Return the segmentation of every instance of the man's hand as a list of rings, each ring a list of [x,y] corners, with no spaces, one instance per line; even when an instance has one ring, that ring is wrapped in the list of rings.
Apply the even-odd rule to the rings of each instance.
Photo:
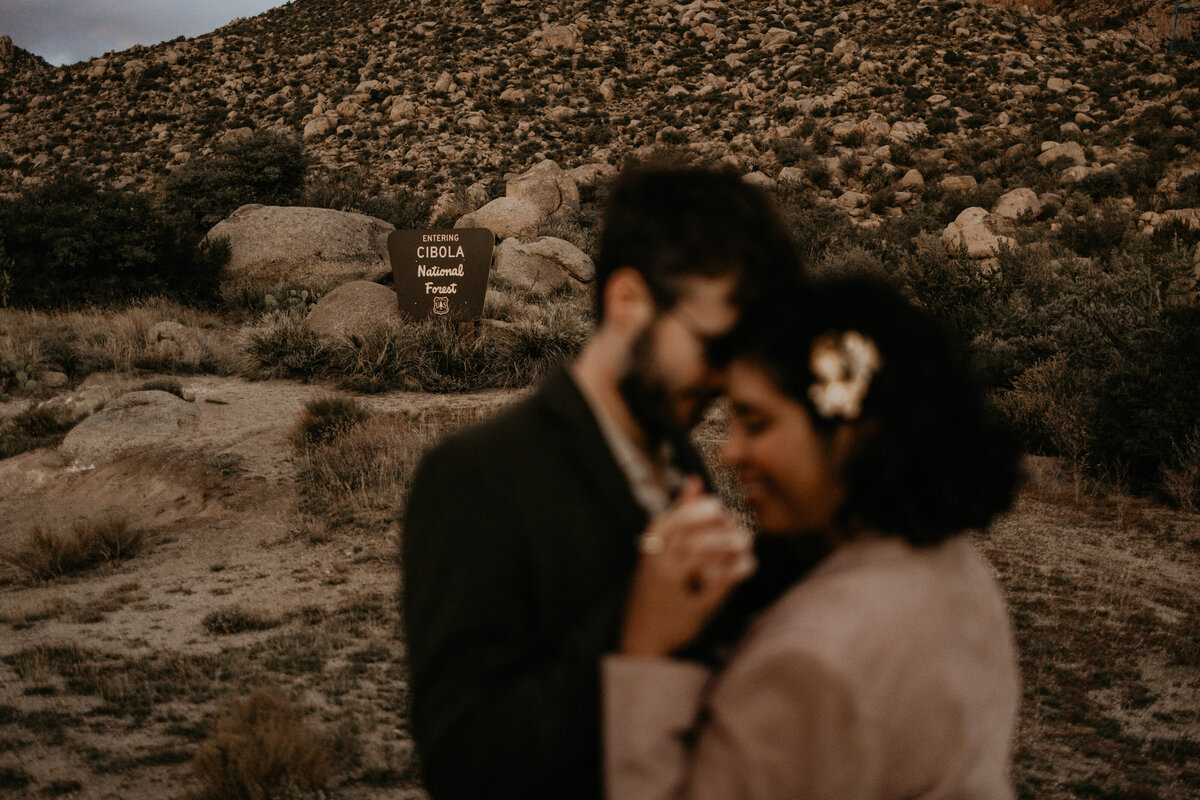
[[[692,640],[736,585],[753,572],[756,566],[751,550],[752,538],[713,495],[704,494],[702,481],[690,479],[671,508],[653,518],[639,541],[642,554],[633,580],[621,641],[621,653],[633,655],[666,655]]]

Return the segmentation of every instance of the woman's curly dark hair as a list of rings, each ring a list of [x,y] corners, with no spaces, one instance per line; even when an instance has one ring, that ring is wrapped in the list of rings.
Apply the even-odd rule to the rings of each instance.
[[[788,396],[805,406],[818,430],[829,436],[839,424],[859,424],[864,435],[847,468],[848,493],[841,515],[879,531],[900,536],[914,544],[934,544],[957,532],[983,527],[1011,505],[1018,479],[1020,451],[1014,438],[991,412],[981,389],[955,343],[929,314],[914,307],[892,288],[876,280],[857,276],[813,280],[798,296],[780,297],[773,306],[746,318],[713,352],[717,362],[746,361],[762,368]],[[883,363],[870,382],[858,420],[824,419],[813,406],[808,393],[815,379],[810,367],[811,346],[820,336],[857,330],[876,344]]]

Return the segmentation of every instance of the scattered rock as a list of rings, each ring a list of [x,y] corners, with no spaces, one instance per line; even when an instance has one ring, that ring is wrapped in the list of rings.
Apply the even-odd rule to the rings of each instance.
[[[1043,206],[1037,195],[1031,188],[1017,188],[1006,193],[999,198],[994,205],[991,213],[1009,219],[1016,220],[1028,215],[1034,217],[1040,215]]]
[[[53,370],[45,370],[39,374],[39,380],[44,387],[48,389],[60,389],[66,387],[69,383],[69,376],[61,371]]]
[[[837,198],[837,204],[843,208],[852,209],[860,208],[866,205],[870,199],[866,194],[855,191],[846,191]]]
[[[617,168],[607,163],[589,163],[567,170],[567,174],[575,183],[578,188],[592,187],[615,176],[618,172]]]
[[[527,171],[506,181],[506,197],[525,200],[537,206],[543,217],[549,218],[557,214],[575,213],[579,211],[580,203],[578,188],[570,174],[561,169],[554,161],[546,160]]]
[[[1087,161],[1083,148],[1078,142],[1071,141],[1063,143],[1047,142],[1043,143],[1041,153],[1037,158],[1038,163],[1043,166],[1047,166],[1061,158],[1069,158],[1074,165],[1085,165]]]
[[[921,188],[924,184],[924,179],[921,173],[916,168],[910,168],[900,179],[896,185],[901,189]]]
[[[965,175],[960,175],[956,176],[946,176],[939,182],[939,186],[945,191],[959,191],[964,192],[974,190],[977,186],[977,181],[973,176]]]
[[[1014,246],[1016,241],[1010,237],[998,234],[994,229],[1000,226],[1000,218],[990,215],[985,209],[978,207],[970,207],[961,212],[954,222],[950,223],[943,232],[943,242],[950,254],[958,254],[965,247],[967,257],[974,259],[983,259],[995,257],[1002,246]]]
[[[926,125],[923,121],[900,121],[891,125],[891,129],[888,138],[895,142],[906,143],[911,141],[915,138],[922,136],[928,133],[928,129]]]
[[[246,205],[212,228],[206,236],[207,240],[227,238],[231,249],[230,260],[225,270],[224,288],[266,290],[283,283],[302,285],[321,293],[350,280],[380,280],[391,271],[386,241],[393,226],[381,220],[361,214],[319,208]]]

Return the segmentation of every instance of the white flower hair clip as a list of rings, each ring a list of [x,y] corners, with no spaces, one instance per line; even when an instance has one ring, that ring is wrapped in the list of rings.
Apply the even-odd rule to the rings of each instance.
[[[819,415],[825,419],[839,418],[848,421],[856,420],[861,413],[863,401],[873,378],[883,363],[877,347],[873,341],[857,331],[848,331],[838,334],[824,334],[813,343],[810,358],[810,368],[816,380],[808,389],[808,395]]]

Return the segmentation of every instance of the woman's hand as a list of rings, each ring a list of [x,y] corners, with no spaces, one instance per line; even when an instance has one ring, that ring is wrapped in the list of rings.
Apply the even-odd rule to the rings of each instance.
[[[691,641],[736,585],[754,571],[756,564],[751,551],[751,537],[734,519],[715,496],[704,494],[701,481],[689,479],[689,483],[671,508],[654,518],[640,540],[641,557],[633,579],[621,641],[621,653],[633,655],[666,655]]]

